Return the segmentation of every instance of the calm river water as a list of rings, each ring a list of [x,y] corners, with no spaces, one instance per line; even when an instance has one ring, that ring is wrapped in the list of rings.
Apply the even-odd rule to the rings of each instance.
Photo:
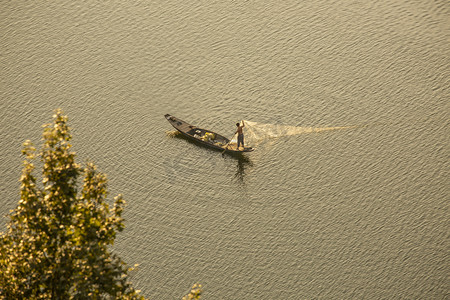
[[[113,248],[128,264],[141,264],[132,276],[136,288],[151,299],[178,299],[197,281],[205,285],[204,299],[443,299],[449,296],[449,152],[450,4],[446,1],[322,1],[125,1],[98,2],[89,0],[48,2],[24,1],[2,1],[0,16],[0,144],[1,158],[0,181],[1,215],[5,214],[18,203],[21,143],[28,138],[39,144],[42,124],[50,122],[53,110],[60,107],[68,114],[79,162],[93,160],[109,177],[110,198],[121,192],[127,201],[125,231],[119,235]],[[306,133],[262,141],[254,153],[238,158],[200,147],[172,134],[173,129],[163,116],[167,113],[230,137],[240,119],[269,124],[322,128],[355,126],[348,129]]]

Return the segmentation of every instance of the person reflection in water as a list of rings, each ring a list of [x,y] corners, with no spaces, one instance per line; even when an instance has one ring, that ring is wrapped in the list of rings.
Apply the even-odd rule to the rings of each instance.
[[[246,175],[246,171],[248,171],[249,167],[252,167],[253,165],[250,159],[244,156],[240,156],[242,157],[238,157],[237,162],[237,169],[234,177],[236,178],[239,183],[244,184],[245,184],[244,179]]]
[[[237,144],[237,149],[239,150],[241,143],[243,148],[244,148],[244,139],[243,128],[245,125],[243,119],[242,121],[242,126],[240,126],[240,123],[236,123],[237,129],[235,133],[239,134],[238,135]]]

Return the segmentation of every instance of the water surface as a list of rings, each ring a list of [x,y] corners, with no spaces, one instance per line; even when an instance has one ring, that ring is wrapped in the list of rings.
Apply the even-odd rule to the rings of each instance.
[[[126,3],[117,1],[102,5],[94,1],[41,3],[21,1],[3,2],[0,14],[0,104],[1,195],[3,215],[18,202],[21,144],[25,139],[40,140],[41,125],[50,121],[53,109],[60,107],[68,114],[79,161],[93,160],[108,175],[110,196],[123,192],[126,200],[126,230],[119,235],[114,248],[130,265],[141,264],[132,276],[136,287],[152,299],[179,299],[196,280],[205,285],[204,299],[399,299],[442,299],[448,296],[449,160],[449,4],[445,1],[406,1],[366,3],[333,1],[262,3],[255,1],[211,1],[203,3],[184,3],[177,1]],[[352,128],[286,136],[261,142],[255,152],[238,158],[203,148],[171,134],[173,129],[163,116],[167,113],[231,137],[239,120],[309,128],[348,127]]]

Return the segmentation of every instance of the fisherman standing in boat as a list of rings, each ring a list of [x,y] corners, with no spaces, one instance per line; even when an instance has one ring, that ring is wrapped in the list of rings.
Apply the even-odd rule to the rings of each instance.
[[[243,128],[245,125],[243,119],[242,122],[242,126],[240,126],[240,123],[236,123],[237,129],[236,133],[238,134],[237,143],[237,149],[239,150],[240,145],[241,143],[243,148],[244,146],[244,139]]]

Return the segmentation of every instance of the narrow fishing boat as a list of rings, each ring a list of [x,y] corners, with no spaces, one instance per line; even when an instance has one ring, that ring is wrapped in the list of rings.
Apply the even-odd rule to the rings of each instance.
[[[227,138],[223,136],[212,131],[200,128],[189,124],[184,121],[177,118],[169,114],[166,114],[165,117],[173,127],[186,137],[194,141],[206,146],[210,147],[214,149],[235,153],[251,152],[255,149],[251,147],[242,147],[237,148],[237,143],[232,142]]]

